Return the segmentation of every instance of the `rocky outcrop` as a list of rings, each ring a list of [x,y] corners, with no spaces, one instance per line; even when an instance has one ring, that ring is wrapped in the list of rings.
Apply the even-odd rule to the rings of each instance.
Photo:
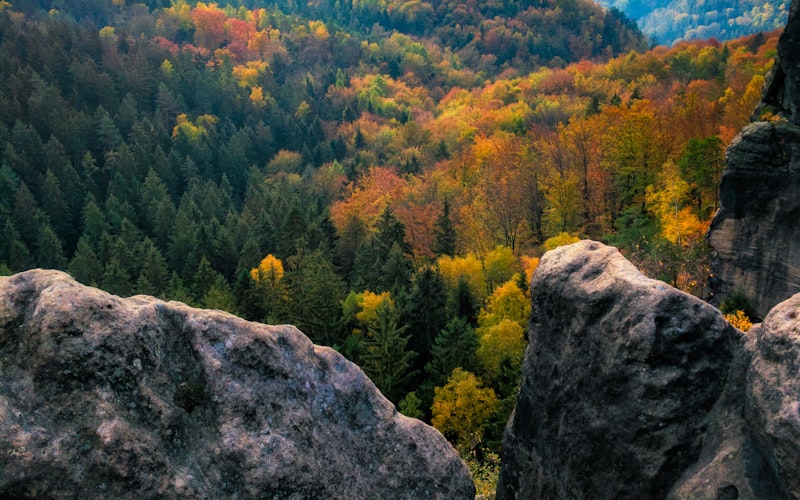
[[[707,240],[716,252],[712,262],[712,286],[719,300],[738,291],[746,295],[758,317],[763,318],[774,305],[800,291],[800,200],[800,82],[800,1],[792,0],[787,26],[780,38],[777,60],[767,79],[763,98],[753,118],[758,120],[764,111],[769,111],[782,119],[778,121],[759,121],[746,126],[729,146],[727,152],[727,166],[720,184],[720,208],[711,225]]]
[[[774,308],[762,324],[754,327],[752,334],[755,338],[754,353],[747,376],[747,393],[746,418],[772,469],[776,472],[793,498],[800,498],[800,293]]]
[[[532,313],[528,331],[529,345],[523,365],[520,394],[505,433],[498,499],[544,499],[693,498],[697,499],[786,498],[798,495],[800,452],[800,377],[800,337],[799,298],[776,311],[748,336],[731,327],[716,309],[659,281],[646,278],[615,249],[596,242],[584,241],[545,254],[531,283]]]
[[[80,285],[60,271],[31,271],[0,279],[0,498],[472,498],[475,491],[465,466],[444,438],[433,428],[398,414],[360,369],[329,348],[315,346],[294,327],[253,324],[221,312],[197,310],[178,303],[139,296],[123,299]]]

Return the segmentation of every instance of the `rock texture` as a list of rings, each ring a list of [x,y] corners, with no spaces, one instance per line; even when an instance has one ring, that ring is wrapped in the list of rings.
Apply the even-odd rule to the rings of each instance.
[[[800,1],[792,0],[787,26],[780,38],[777,61],[768,77],[762,101],[753,118],[758,119],[765,110],[781,117],[781,121],[755,122],[744,128],[727,149],[727,167],[723,175],[720,188],[720,209],[711,224],[708,239],[716,254],[712,262],[712,285],[719,299],[741,290],[748,297],[758,317],[763,318],[774,305],[800,291],[800,208],[800,78]]]
[[[746,413],[747,419],[772,468],[778,475],[792,497],[800,499],[800,293],[775,307],[769,314],[763,323],[752,330],[756,342],[754,355],[747,376],[747,398]]]
[[[529,341],[516,408],[506,429],[498,494],[499,499],[740,498],[790,498],[791,476],[800,470],[798,423],[800,340],[792,353],[783,352],[780,367],[788,358],[795,360],[783,369],[765,368],[768,374],[759,377],[758,361],[748,373],[753,352],[769,352],[762,332],[757,343],[729,325],[716,309],[663,283],[646,278],[615,249],[596,242],[584,241],[545,254],[532,280],[532,313],[528,333]],[[765,388],[760,402],[754,398],[760,379],[765,387],[781,387],[782,400]],[[795,325],[787,328],[800,336]],[[754,389],[748,393],[745,378]],[[780,447],[775,442],[792,439]],[[787,341],[773,342],[786,347]]]
[[[196,310],[179,303],[166,303],[147,297],[120,298],[80,285],[61,272],[31,271],[0,279],[0,498],[472,498],[475,491],[463,462],[435,429],[399,414],[359,369],[329,348],[315,346],[294,327],[253,324],[220,312]]]

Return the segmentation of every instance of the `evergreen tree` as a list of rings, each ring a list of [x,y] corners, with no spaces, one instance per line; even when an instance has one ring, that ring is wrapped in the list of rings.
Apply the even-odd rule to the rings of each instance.
[[[137,283],[137,288],[139,293],[155,296],[162,296],[167,291],[169,284],[169,275],[165,259],[159,250],[150,238],[145,238],[138,246],[136,253],[139,261],[138,265],[139,269],[139,277]]]
[[[17,272],[31,268],[35,265],[28,248],[22,240],[19,234],[13,224],[10,217],[3,216],[0,211],[0,229],[2,232],[2,238],[0,238],[0,263],[5,263],[10,270]]]
[[[377,291],[389,291],[396,296],[406,293],[410,284],[413,267],[413,263],[398,243],[394,243],[392,246],[380,271],[380,289]]]
[[[286,276],[288,293],[288,318],[316,343],[327,345],[334,345],[343,341],[341,315],[341,302],[344,298],[345,290],[344,284],[332,265],[320,248],[309,252],[300,251],[288,259]]]
[[[237,275],[233,289],[233,293],[236,303],[236,307],[243,318],[252,321],[263,321],[267,314],[266,308],[264,302],[263,297],[258,288],[258,282],[253,279],[250,272],[246,269],[241,269]]]
[[[24,242],[30,248],[36,244],[39,233],[39,227],[44,216],[39,208],[37,203],[24,181],[21,181],[14,200],[12,212],[12,220],[16,229]]]
[[[462,318],[472,325],[477,325],[478,307],[478,298],[476,297],[465,276],[460,276],[450,307],[453,317]]]
[[[406,327],[398,324],[398,315],[395,309],[387,300],[378,305],[376,324],[369,327],[368,332],[363,341],[363,351],[361,359],[361,365],[365,372],[387,398],[395,403],[399,402],[406,385],[416,373],[412,369],[412,363],[417,353],[406,349],[409,338],[405,333]]]
[[[59,182],[52,170],[48,169],[45,175],[45,179],[42,188],[42,207],[48,216],[57,235],[67,240],[73,241],[76,236],[71,211],[67,203]]]
[[[347,220],[345,227],[336,244],[336,250],[337,262],[343,274],[355,288],[353,272],[358,254],[360,249],[365,243],[367,239],[367,228],[360,218],[353,216]]]
[[[117,258],[113,258],[108,261],[105,267],[101,281],[99,285],[102,289],[119,296],[126,297],[130,295],[132,290],[131,282],[131,278],[124,265]]]
[[[49,224],[43,224],[39,230],[36,246],[36,258],[38,265],[46,268],[59,269],[63,270],[66,269],[66,260],[64,256],[61,243],[55,232]]]
[[[393,245],[397,244],[404,253],[411,254],[411,245],[405,241],[406,234],[404,225],[397,218],[387,205],[375,225],[376,231],[373,238],[381,262],[385,262],[386,258],[389,254]]]
[[[98,286],[103,276],[104,271],[103,266],[89,243],[85,237],[81,237],[78,242],[76,251],[68,267],[68,271],[75,279],[81,283],[92,286]]]
[[[435,340],[431,350],[431,361],[425,366],[425,370],[433,384],[437,386],[444,384],[454,369],[459,367],[472,372],[478,370],[478,362],[475,354],[478,347],[478,339],[474,329],[462,316],[450,320]]]
[[[449,215],[450,209],[449,201],[445,199],[442,213],[437,219],[434,225],[434,252],[438,255],[443,255],[454,256],[456,251],[456,234],[454,225]]]
[[[447,321],[446,298],[446,290],[444,280],[435,268],[430,265],[417,272],[404,305],[403,317],[410,333],[410,349],[418,353],[415,364],[416,368],[421,370],[431,360],[431,351],[435,338],[444,327]]]

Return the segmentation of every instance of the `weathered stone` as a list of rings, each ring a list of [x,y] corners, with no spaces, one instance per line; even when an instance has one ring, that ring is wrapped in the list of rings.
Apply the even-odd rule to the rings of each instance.
[[[727,167],[723,175],[720,188],[720,208],[711,225],[708,238],[717,255],[712,259],[713,285],[718,300],[739,291],[747,296],[757,316],[762,319],[773,306],[800,291],[800,245],[795,244],[800,236],[800,129],[800,9],[800,0],[792,0],[787,25],[779,40],[778,49],[779,56],[768,77],[762,100],[753,117],[757,121],[766,110],[783,119],[776,122],[756,122],[744,128],[727,150]]]
[[[149,297],[120,298],[78,284],[65,274],[54,271],[31,271],[0,279],[0,498],[472,498],[475,492],[466,467],[443,437],[433,428],[399,414],[359,369],[330,348],[315,346],[294,327],[253,324],[221,312],[197,310],[175,302],[166,303]]]
[[[720,190],[721,207],[713,219],[709,233],[709,242],[715,251],[712,267],[714,278],[712,285],[721,298],[737,292],[745,293],[758,316],[763,318],[772,307],[800,290],[800,217],[800,126],[785,121],[777,122],[758,122],[748,125],[729,147],[727,155],[727,168],[722,178]]]
[[[505,434],[498,499],[647,498],[778,498],[784,495],[748,431],[743,418],[744,376],[749,359],[744,335],[730,326],[716,309],[694,297],[645,277],[615,249],[596,242],[584,241],[549,252],[542,259],[531,284],[532,312],[528,333],[530,343],[524,360],[520,393]]]
[[[747,376],[747,394],[746,417],[756,439],[764,450],[770,465],[794,498],[800,497],[800,293],[774,308],[762,324],[752,329],[756,339],[755,351]]]
[[[532,317],[529,329],[530,346],[524,362],[520,394],[505,437],[501,483],[498,488],[499,498],[662,498],[687,467],[699,458],[706,413],[712,408],[722,392],[733,357],[737,334],[712,307],[663,283],[646,278],[615,249],[587,240],[545,254],[532,281]]]
[[[769,111],[786,119],[796,124],[800,124],[800,75],[800,2],[792,0],[786,26],[781,35],[778,47],[778,56],[768,75],[762,99],[752,119],[759,120],[763,111]]]

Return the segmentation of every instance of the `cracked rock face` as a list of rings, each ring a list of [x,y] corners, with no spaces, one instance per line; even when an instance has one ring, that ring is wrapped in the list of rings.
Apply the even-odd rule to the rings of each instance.
[[[529,345],[523,365],[520,393],[504,437],[501,476],[497,491],[499,499],[740,498],[790,498],[784,484],[798,468],[795,456],[785,461],[770,458],[787,456],[783,449],[798,447],[797,426],[788,431],[787,409],[797,407],[799,347],[794,362],[779,375],[769,376],[766,385],[782,387],[796,399],[778,405],[773,413],[784,417],[783,431],[773,436],[753,428],[744,415],[762,415],[769,407],[746,396],[746,377],[755,342],[728,324],[717,309],[662,282],[646,278],[615,249],[596,242],[584,241],[549,252],[543,257],[531,283],[532,313],[528,331]],[[793,439],[782,448],[769,444],[785,437]]]
[[[467,470],[452,447],[434,428],[400,415],[358,368],[330,348],[315,346],[294,327],[253,324],[221,312],[200,310],[141,296],[124,299],[78,284],[63,272],[35,270],[0,279],[0,497],[13,498],[473,498],[474,489]]]
[[[782,119],[774,122],[755,122],[745,127],[729,146],[727,152],[727,166],[720,185],[720,208],[711,224],[708,239],[716,254],[712,262],[712,286],[720,299],[738,292],[746,294],[758,318],[764,318],[772,307],[800,291],[800,208],[800,90],[800,1],[792,0],[788,21],[778,43],[778,59],[768,76],[762,100],[754,116],[757,121],[763,111],[769,111]]]

